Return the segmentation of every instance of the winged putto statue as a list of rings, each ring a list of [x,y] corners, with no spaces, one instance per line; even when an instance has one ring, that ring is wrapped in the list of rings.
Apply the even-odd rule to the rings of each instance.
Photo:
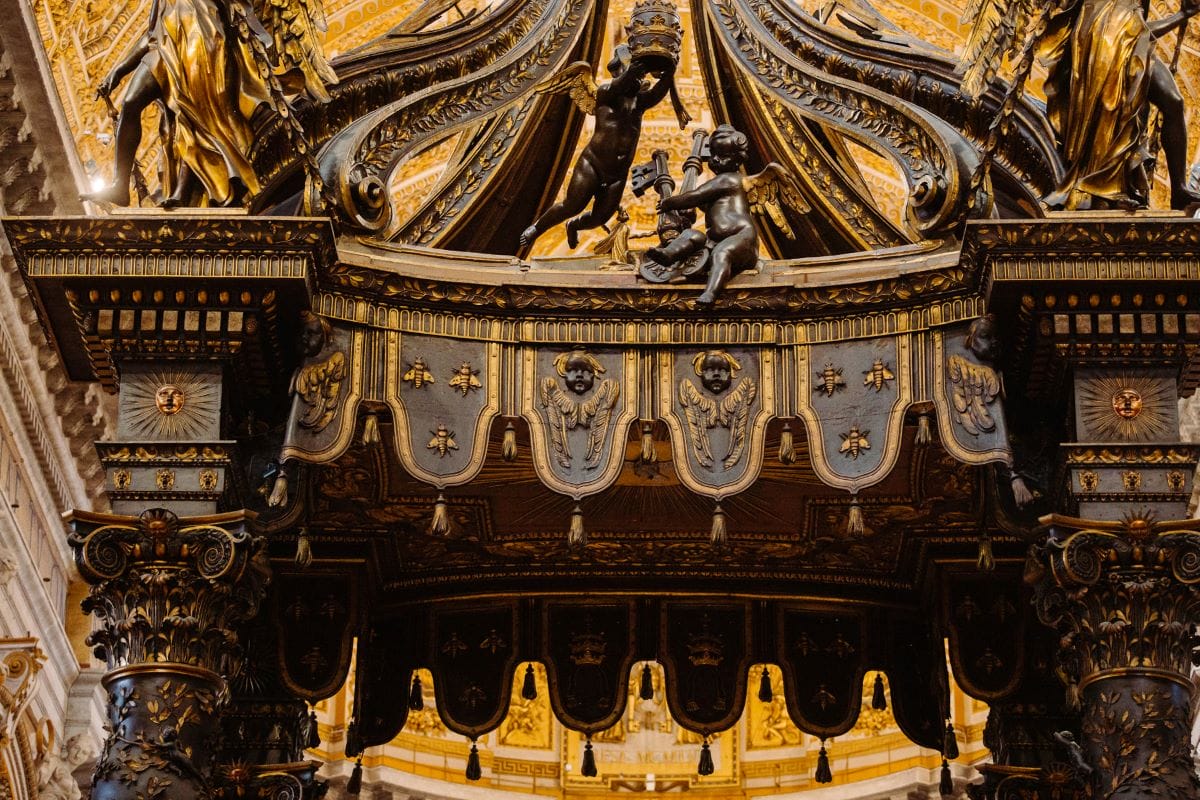
[[[598,86],[593,78],[593,67],[585,61],[574,62],[536,87],[541,94],[567,93],[583,113],[595,116],[594,133],[579,155],[562,201],[552,206],[521,234],[520,245],[527,248],[549,229],[567,220],[567,242],[572,249],[578,245],[579,232],[603,226],[618,211],[640,137],[643,114],[670,94],[681,128],[690,121],[675,90],[674,77],[683,31],[672,3],[661,0],[646,0],[635,5],[632,19],[627,28],[630,43],[617,46],[607,68],[613,80]],[[657,77],[652,84],[645,81],[650,74]],[[582,213],[591,202],[591,209]]]
[[[309,361],[297,370],[293,379],[293,392],[306,407],[297,424],[316,433],[325,429],[336,416],[343,383],[347,375],[346,355],[339,350],[333,352],[326,360],[314,361],[331,341],[330,324],[322,318],[310,312],[303,312],[304,326],[302,337],[302,353]]]
[[[677,275],[692,275],[708,270],[707,286],[695,303],[710,307],[721,289],[733,275],[754,267],[758,260],[758,236],[754,219],[754,213],[765,213],[791,239],[793,233],[782,211],[781,203],[802,212],[810,209],[794,179],[780,164],[772,162],[761,172],[750,176],[743,175],[741,169],[748,157],[747,136],[728,125],[720,125],[707,140],[708,163],[715,176],[700,186],[661,198],[658,207],[660,214],[701,207],[705,215],[706,232],[688,227],[664,245],[648,249],[644,258],[661,268],[657,280],[668,280]]]
[[[714,461],[709,430],[720,427],[729,430],[729,442],[721,461],[724,470],[735,467],[745,452],[751,408],[757,395],[757,386],[753,378],[745,377],[724,397],[720,396],[730,389],[737,372],[743,368],[734,357],[723,351],[703,351],[693,358],[693,368],[700,381],[703,390],[689,379],[682,380],[679,385],[679,399],[687,424],[688,440],[697,461],[703,467],[713,467]]]
[[[322,103],[331,99],[325,87],[338,81],[322,51],[320,35],[326,24],[321,0],[228,0],[153,0],[146,30],[103,80],[96,93],[108,106],[115,125],[115,157],[113,183],[84,198],[125,207],[130,201],[130,179],[136,180],[140,201],[147,185],[135,159],[142,137],[141,116],[154,103],[164,111],[159,204],[165,207],[205,204],[226,207],[260,191],[260,183],[249,160],[253,137],[250,118],[264,104],[281,114],[291,114],[290,98],[302,94]],[[119,113],[110,97],[126,77],[130,75]]]
[[[1156,40],[1170,31],[1183,28],[1200,7],[1198,0],[1183,0],[1179,11],[1154,21],[1147,20],[1147,4],[1130,0],[1060,0],[1051,3],[1032,0],[971,0],[962,19],[973,26],[959,65],[963,91],[972,97],[984,93],[1006,56],[1017,62],[1017,53],[1027,53],[1009,94],[1018,93],[1032,63],[1030,48],[1037,48],[1048,69],[1045,85],[1048,117],[1055,130],[1065,171],[1058,188],[1042,201],[1052,209],[1138,208],[1148,204],[1156,127],[1149,115],[1150,106],[1157,108],[1161,147],[1167,164],[1172,208],[1181,209],[1200,201],[1187,185],[1187,134],[1182,97],[1171,67],[1156,52]],[[1011,102],[1000,114],[1011,113]]]
[[[587,429],[584,462],[585,469],[594,469],[600,465],[607,433],[619,395],[619,384],[613,379],[603,379],[596,386],[596,376],[604,374],[606,370],[594,356],[580,348],[556,356],[554,366],[563,386],[554,378],[544,378],[540,390],[540,402],[548,414],[552,448],[556,460],[563,469],[571,469],[574,457],[571,451],[569,433],[578,428]]]

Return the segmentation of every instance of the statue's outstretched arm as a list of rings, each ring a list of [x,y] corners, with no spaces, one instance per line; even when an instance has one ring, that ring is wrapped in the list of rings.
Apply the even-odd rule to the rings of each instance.
[[[657,80],[653,86],[640,92],[638,98],[638,106],[639,110],[644,111],[653,107],[663,100],[673,85],[674,78],[673,73],[665,75]]]

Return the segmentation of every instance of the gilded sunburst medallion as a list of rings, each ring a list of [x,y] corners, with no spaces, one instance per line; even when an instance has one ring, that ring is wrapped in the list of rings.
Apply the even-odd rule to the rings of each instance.
[[[1170,381],[1155,377],[1128,373],[1117,373],[1088,379],[1080,384],[1080,418],[1086,428],[1083,434],[1091,440],[1141,442],[1170,440],[1173,433],[1171,429],[1172,409],[1175,402]]]
[[[189,372],[163,371],[140,375],[124,384],[121,389],[129,398],[127,422],[138,435],[156,438],[179,440],[201,437],[219,407],[219,386],[210,375]]]

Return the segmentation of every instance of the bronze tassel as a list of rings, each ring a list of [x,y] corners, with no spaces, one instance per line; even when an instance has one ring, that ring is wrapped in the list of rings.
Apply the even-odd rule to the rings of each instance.
[[[447,501],[444,495],[440,492],[435,503],[433,515],[428,530],[431,535],[443,536],[449,534],[451,530],[451,520],[448,511]]]
[[[640,683],[639,698],[648,701],[654,699],[653,677],[650,665],[648,663],[643,666]]]
[[[590,733],[586,740],[584,753],[580,773],[585,777],[595,777],[598,775]]]
[[[719,502],[715,506],[713,514],[711,536],[710,541],[714,548],[721,549],[727,545],[728,540],[725,514]]]
[[[521,695],[526,700],[531,701],[537,699],[537,692],[535,680],[535,675],[533,665],[529,664],[525,673]]]
[[[703,742],[697,772],[701,776],[708,776],[713,774],[715,770],[707,735]]]
[[[768,703],[772,701],[773,697],[773,693],[770,676],[768,669],[764,664],[760,679],[760,685],[758,693],[758,698],[761,702]]]
[[[977,569],[982,572],[992,572],[995,568],[995,562],[990,535],[985,531],[980,534],[978,542]]]
[[[268,506],[272,508],[278,508],[285,507],[288,502],[288,477],[286,472],[281,468],[276,477],[267,501]]]
[[[503,434],[502,447],[502,456],[505,461],[512,462],[517,459],[518,453],[515,428],[511,421],[506,424]]]
[[[862,509],[857,500],[856,494],[852,499],[848,512],[847,529],[847,533],[852,537],[862,536],[865,531],[865,523]]]
[[[653,432],[653,423],[649,421],[643,421],[641,428],[641,452],[640,457],[642,462],[646,464],[651,464],[657,462],[657,453],[654,445]]]
[[[308,568],[313,563],[313,556],[307,528],[302,527],[299,531],[297,539],[297,546],[294,561],[296,565],[302,568]]]
[[[817,764],[815,775],[815,782],[823,784],[827,784],[832,782],[833,778],[824,739],[822,739]]]
[[[363,445],[368,446],[372,446],[380,444],[381,440],[377,413],[369,413],[365,418],[361,440]]]
[[[959,750],[957,742],[956,733],[952,722],[948,721],[946,727],[944,738],[944,745],[943,754],[946,759],[953,760],[959,758]]]
[[[587,543],[587,538],[581,506],[577,503],[572,511],[568,536],[568,547],[572,550],[585,547]]]
[[[877,673],[874,684],[872,703],[872,709],[883,711],[887,709],[887,701],[882,673]]]
[[[411,711],[421,711],[424,707],[423,689],[420,677],[414,673],[411,686],[408,706]]]
[[[477,781],[481,779],[482,775],[480,760],[475,740],[472,740],[471,748],[466,767],[465,774],[466,779],[470,781]]]
[[[785,423],[782,428],[778,458],[780,462],[786,465],[790,465],[796,462],[796,455],[794,447],[793,434],[789,423]]]
[[[356,796],[360,794],[362,786],[363,775],[362,760],[362,755],[360,754],[357,759],[351,775],[346,786],[346,794]]]
[[[939,792],[942,797],[952,797],[954,794],[954,787],[951,772],[946,759],[943,759],[939,786]]]
[[[929,413],[922,413],[918,416],[917,423],[917,429],[914,438],[914,444],[919,445],[926,445],[932,442],[932,437],[930,417]]]

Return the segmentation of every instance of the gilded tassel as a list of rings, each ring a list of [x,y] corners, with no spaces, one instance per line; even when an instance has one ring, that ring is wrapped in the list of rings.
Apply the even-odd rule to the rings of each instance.
[[[710,747],[706,736],[702,746],[697,772],[699,776],[708,776],[713,774],[715,769]]]
[[[590,735],[588,735],[586,742],[580,773],[585,777],[596,777],[598,773],[597,769]]]
[[[346,786],[346,794],[356,796],[360,794],[362,786],[363,775],[362,762],[362,756],[360,755],[357,760]]]
[[[287,473],[281,468],[276,477],[267,501],[268,506],[272,508],[280,508],[286,506],[288,502],[288,480]]]
[[[526,700],[531,701],[537,699],[537,692],[535,680],[535,675],[533,665],[529,664],[525,673],[521,695]]]
[[[295,564],[301,568],[308,568],[313,563],[313,556],[307,529],[302,527],[298,532],[296,552],[294,558]]]
[[[314,712],[310,710],[308,721],[308,726],[306,744],[307,748],[317,748],[321,743],[317,717]]]
[[[862,509],[857,501],[857,497],[854,496],[848,510],[847,531],[848,535],[855,537],[862,536],[865,531],[865,523]]]
[[[916,433],[914,437],[914,444],[919,445],[926,445],[932,443],[932,437],[930,417],[928,413],[923,413],[918,416]]]
[[[796,463],[796,456],[794,447],[793,434],[789,424],[785,423],[782,428],[778,458],[780,462],[786,465],[790,465]]]
[[[436,535],[441,536],[449,534],[451,530],[451,520],[449,515],[447,503],[444,494],[439,493],[435,503],[433,515],[428,530],[431,535]]]
[[[1032,503],[1035,499],[1033,492],[1029,489],[1022,476],[1014,475],[1011,480],[1011,486],[1015,502],[1018,508],[1023,508]]]
[[[947,722],[944,738],[944,745],[943,754],[946,759],[953,760],[959,758],[959,750],[955,730],[952,722]]]
[[[942,797],[952,797],[954,794],[954,787],[951,772],[946,759],[943,759],[939,787],[939,792]]]
[[[512,422],[508,422],[503,432],[502,449],[502,456],[505,461],[509,462],[513,462],[517,459],[518,453],[515,428]]]
[[[711,536],[710,542],[714,548],[721,549],[727,545],[728,541],[726,523],[726,516],[718,502],[713,513]]]
[[[572,550],[585,547],[587,543],[587,538],[581,506],[577,503],[573,509],[568,534],[568,547]]]
[[[758,693],[758,698],[761,702],[770,703],[773,698],[773,693],[770,676],[768,668],[764,665],[760,679],[760,685]]]
[[[657,462],[657,452],[654,445],[653,432],[653,423],[646,421],[642,423],[641,446],[641,461],[646,464],[651,464]]]
[[[643,667],[640,683],[639,697],[643,700],[648,701],[653,700],[654,694],[652,671],[648,662]]]
[[[411,711],[420,711],[424,709],[424,702],[422,682],[419,675],[414,673],[409,697],[408,706]]]
[[[823,739],[822,738],[815,775],[815,782],[825,784],[831,783],[833,779],[828,756]]]
[[[370,413],[365,417],[361,439],[363,446],[374,446],[380,444],[381,440],[377,413]]]
[[[874,684],[872,700],[872,709],[882,711],[887,709],[887,701],[882,673],[877,673]]]
[[[481,765],[476,743],[472,740],[471,750],[468,758],[465,773],[466,779],[470,781],[477,781],[481,779],[482,775]]]
[[[980,535],[978,542],[977,569],[982,572],[992,572],[995,568],[995,563],[990,536],[985,532]]]

